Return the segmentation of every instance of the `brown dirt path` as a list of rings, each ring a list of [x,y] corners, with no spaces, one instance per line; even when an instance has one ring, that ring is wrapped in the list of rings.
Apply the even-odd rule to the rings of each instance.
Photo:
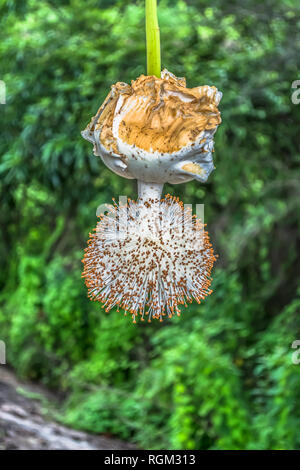
[[[17,379],[13,373],[5,365],[0,365],[0,450],[111,450],[134,449],[134,446],[115,439],[93,435],[83,432],[71,429],[46,418],[41,409],[40,401],[24,396],[19,392],[20,388],[30,394],[37,393],[49,401],[55,402],[55,396],[40,386],[25,383]]]

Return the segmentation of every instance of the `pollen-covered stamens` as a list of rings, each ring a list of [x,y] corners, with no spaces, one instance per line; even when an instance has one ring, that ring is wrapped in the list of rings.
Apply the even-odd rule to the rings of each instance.
[[[211,283],[210,274],[215,258],[207,233],[202,222],[176,198],[167,195],[165,199],[130,201],[125,205],[111,205],[108,215],[101,215],[97,225],[90,237],[83,261],[84,265],[83,274],[91,299],[102,303],[107,312],[116,306],[131,314],[134,322],[139,315],[141,320],[154,318],[162,320],[164,316],[171,317],[175,314],[180,315],[180,307],[195,299],[198,303],[212,292],[209,287]]]

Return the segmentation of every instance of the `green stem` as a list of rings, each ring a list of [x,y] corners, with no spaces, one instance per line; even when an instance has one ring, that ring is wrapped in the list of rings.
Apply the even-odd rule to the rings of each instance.
[[[154,75],[160,78],[161,72],[161,62],[160,39],[160,33],[157,16],[157,0],[145,0],[146,4],[146,36],[147,58],[147,75]]]

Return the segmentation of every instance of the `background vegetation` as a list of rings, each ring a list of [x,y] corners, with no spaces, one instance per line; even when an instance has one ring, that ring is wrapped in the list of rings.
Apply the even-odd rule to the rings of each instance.
[[[300,77],[300,7],[297,0],[239,1],[174,0],[158,2],[164,66],[179,76],[186,76],[190,87],[202,84],[216,85],[224,94],[221,106],[223,122],[216,135],[215,170],[206,186],[195,183],[164,188],[189,203],[204,202],[206,222],[219,258],[214,272],[213,295],[200,305],[193,305],[178,319],[157,323],[133,325],[129,319],[114,311],[108,315],[88,299],[81,275],[81,258],[89,232],[96,225],[96,206],[120,195],[136,196],[135,182],[122,179],[111,173],[92,152],[92,146],[81,138],[80,133],[116,81],[129,81],[145,71],[144,18],[143,2],[123,0],[0,1],[1,17],[0,39],[1,75],[7,86],[7,104],[0,106],[1,273],[0,337],[7,342],[8,359],[19,375],[42,382],[65,393],[63,419],[73,426],[98,433],[111,433],[145,448],[168,449],[292,449],[300,447],[300,367],[291,362],[291,342],[300,338],[299,237],[300,210],[299,163],[299,106],[291,103],[291,83]]]

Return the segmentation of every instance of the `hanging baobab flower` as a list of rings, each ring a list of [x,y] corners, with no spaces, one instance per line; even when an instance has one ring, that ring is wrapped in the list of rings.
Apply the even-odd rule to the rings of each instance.
[[[147,59],[148,76],[142,75],[130,84],[119,82],[111,87],[111,91],[88,126],[82,133],[83,137],[94,144],[94,151],[112,171],[126,178],[136,178],[138,182],[138,200],[123,205],[113,204],[106,215],[102,214],[94,232],[90,237],[83,261],[84,265],[83,273],[90,298],[101,302],[107,312],[115,306],[131,314],[135,323],[138,315],[143,320],[147,317],[149,321],[180,314],[180,307],[195,300],[199,302],[210,293],[210,274],[215,258],[208,234],[204,229],[203,222],[186,209],[180,199],[167,196],[161,200],[163,184],[167,182],[177,184],[195,179],[201,182],[206,181],[214,167],[212,157],[214,143],[213,136],[221,121],[218,106],[222,95],[215,87],[205,86],[187,88],[185,79],[176,77],[166,70],[160,73],[160,50],[155,1],[146,1]]]

